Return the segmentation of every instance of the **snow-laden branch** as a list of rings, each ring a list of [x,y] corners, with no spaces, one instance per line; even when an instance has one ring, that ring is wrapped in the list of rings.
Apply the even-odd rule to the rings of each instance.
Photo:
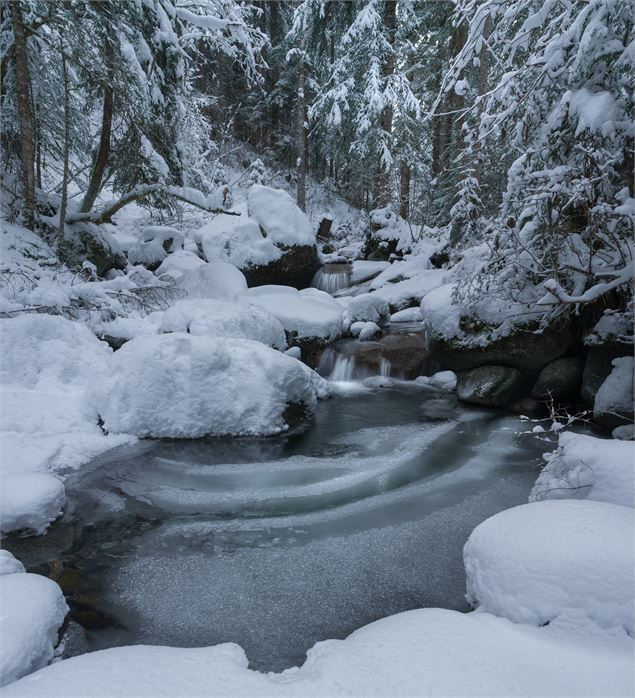
[[[629,263],[623,269],[615,271],[615,278],[611,281],[598,283],[593,285],[583,293],[579,295],[569,295],[555,279],[549,279],[542,285],[548,293],[538,301],[538,305],[582,304],[591,303],[607,293],[622,286],[627,284],[633,280],[634,274],[633,264]]]
[[[199,190],[187,187],[180,187],[162,184],[153,184],[151,185],[140,185],[134,188],[119,199],[109,204],[100,211],[84,213],[71,213],[66,218],[66,223],[85,222],[100,224],[111,222],[112,218],[120,209],[134,201],[138,201],[150,195],[163,194],[211,213],[231,215],[240,215],[239,213],[231,212],[219,207],[216,192],[206,196]]]

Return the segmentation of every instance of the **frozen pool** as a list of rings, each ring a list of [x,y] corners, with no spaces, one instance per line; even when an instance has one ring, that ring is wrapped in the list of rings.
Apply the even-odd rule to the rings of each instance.
[[[243,646],[253,668],[275,671],[303,662],[305,651],[319,640],[344,637],[355,629],[382,616],[425,605],[465,610],[462,547],[472,529],[491,514],[525,501],[539,467],[539,457],[550,446],[515,434],[523,428],[517,418],[457,405],[452,395],[412,385],[372,391],[356,389],[320,404],[314,423],[304,432],[273,439],[148,442],[109,454],[70,476],[67,482],[69,513],[44,538],[15,541],[15,552],[31,569],[49,574],[62,584],[77,619],[86,627],[86,642],[69,643],[68,653],[134,643],[201,646],[231,641]]]

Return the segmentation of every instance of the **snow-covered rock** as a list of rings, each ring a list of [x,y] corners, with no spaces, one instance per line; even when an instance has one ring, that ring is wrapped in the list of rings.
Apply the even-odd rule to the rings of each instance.
[[[12,555],[9,551],[2,549],[0,552],[0,576],[9,574],[24,573],[25,571],[24,565]]]
[[[597,422],[610,428],[619,426],[626,421],[633,421],[634,405],[633,383],[634,361],[632,355],[612,360],[613,369],[607,378],[602,383],[595,397],[594,408],[594,418]]]
[[[397,312],[392,314],[390,320],[392,323],[407,322],[420,322],[422,319],[421,311],[419,307],[413,307],[411,308],[406,308]]]
[[[286,332],[300,339],[311,338],[317,338],[326,341],[331,341],[339,337],[342,333],[343,311],[341,305],[328,294],[317,289],[306,289],[299,291],[291,287],[269,285],[249,289],[243,301],[260,306],[279,319]]]
[[[248,289],[244,274],[233,265],[223,262],[209,262],[186,271],[177,280],[177,285],[188,293],[188,298],[210,298],[219,300],[234,301]]]
[[[588,499],[613,503],[631,507],[635,506],[635,444],[631,442],[605,439],[571,432],[566,432],[559,435],[557,450],[545,456],[547,463],[540,474],[530,494],[530,501],[538,501],[548,499]]]
[[[367,293],[355,296],[346,296],[336,299],[343,306],[343,317],[345,325],[349,327],[352,323],[359,322],[371,322],[381,326],[387,324],[390,319],[390,309],[387,302],[382,298],[374,294]]]
[[[316,234],[308,218],[287,192],[261,185],[255,184],[248,191],[248,209],[249,215],[272,241],[278,245],[290,246],[299,245],[315,245]]]
[[[167,274],[177,281],[185,273],[189,271],[205,264],[205,261],[193,252],[185,250],[179,250],[174,253],[166,257],[155,272],[157,277]]]
[[[241,338],[257,341],[277,349],[283,350],[287,347],[284,329],[278,319],[259,306],[226,302],[209,299],[199,299],[193,300],[186,299],[177,302],[165,311],[161,323],[161,332],[188,332],[196,336]]]
[[[316,403],[316,391],[303,365],[295,359],[255,341],[231,339],[216,339],[179,333],[132,339],[113,355],[111,375],[97,389],[96,402],[107,430],[145,437],[197,438],[207,435],[262,435],[279,433],[289,427],[285,412],[290,405],[301,405],[306,414],[312,412]]]
[[[486,520],[474,530],[464,548],[464,559],[467,576],[467,599],[482,611],[505,617],[515,622],[540,626],[558,619],[564,622],[576,622],[587,617],[601,628],[634,633],[633,594],[635,562],[635,511],[631,508],[603,502],[566,500],[536,502],[508,509]]]
[[[0,575],[0,597],[2,601],[0,617],[0,685],[4,686],[44,666],[53,658],[54,650],[58,640],[58,631],[63,622],[68,610],[62,591],[55,582],[43,576],[16,571],[17,572]]]
[[[107,695],[144,697],[212,695],[219,698],[288,698],[300,696],[304,698],[390,696],[481,696],[508,698],[515,696],[627,696],[633,692],[631,639],[610,637],[591,627],[571,638],[559,627],[533,628],[484,613],[465,614],[441,609],[422,609],[402,613],[368,624],[345,639],[320,642],[308,651],[305,665],[277,674],[265,674],[250,670],[244,651],[232,642],[208,648],[177,648],[146,646],[129,646],[88,653],[58,662],[10,686],[2,692],[7,698],[21,696],[57,696],[89,698]]]
[[[359,284],[374,278],[391,265],[386,261],[378,261],[354,260],[352,266],[353,268],[351,280],[351,284]]]
[[[10,472],[0,476],[0,530],[5,533],[21,530],[25,530],[38,535],[44,533],[49,524],[60,516],[65,500],[65,488],[62,480],[53,474],[38,472]]]

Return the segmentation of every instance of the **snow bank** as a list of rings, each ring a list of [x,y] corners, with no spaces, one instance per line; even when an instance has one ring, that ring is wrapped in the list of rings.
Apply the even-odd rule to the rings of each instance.
[[[249,289],[243,301],[260,306],[279,319],[285,330],[301,339],[314,337],[331,342],[342,334],[343,313],[342,306],[327,293],[311,288],[298,291],[292,287],[268,285]]]
[[[62,591],[56,583],[43,576],[21,572],[0,575],[0,597],[2,601],[0,620],[0,685],[4,686],[46,665],[52,658],[58,638],[58,630],[62,624],[68,610]]]
[[[60,516],[65,500],[65,490],[64,485],[60,478],[48,473],[28,472],[24,473],[12,472],[0,477],[0,530],[5,533],[20,530],[27,530],[36,534],[42,534],[51,523]]]
[[[353,269],[352,273],[351,282],[353,284],[358,284],[371,279],[375,277],[387,268],[391,266],[390,262],[384,261],[355,260],[352,264]]]
[[[302,404],[307,412],[312,412],[316,403],[316,391],[302,364],[295,359],[253,341],[230,339],[214,339],[182,333],[132,339],[113,355],[111,374],[97,390],[96,401],[106,429],[143,437],[197,438],[207,435],[262,435],[279,433],[288,427],[285,411],[289,404]]]
[[[179,301],[165,311],[161,324],[161,332],[189,332],[193,335],[211,337],[225,337],[254,340],[280,350],[286,349],[287,344],[284,330],[279,320],[259,306],[218,301],[207,299]]]
[[[177,280],[183,276],[183,274],[205,264],[205,261],[192,252],[184,250],[180,250],[166,257],[159,267],[155,270],[155,274],[158,278],[164,274],[170,275],[173,279]]]
[[[577,623],[586,617],[603,629],[626,629],[631,636],[634,630],[633,607],[635,512],[630,508],[602,502],[566,500],[538,502],[519,506],[502,512],[486,520],[474,530],[464,548],[464,559],[467,576],[467,599],[483,611],[505,617],[515,622],[540,626],[559,618]]]
[[[608,502],[631,507],[635,506],[635,443],[624,441],[602,439],[587,435],[566,432],[559,435],[557,450],[545,456],[547,463],[540,474],[529,497],[530,502],[550,499],[586,499]]]
[[[315,245],[316,234],[307,216],[296,204],[287,192],[256,184],[249,189],[248,196],[248,208],[249,216],[255,220],[265,233],[274,243],[288,246],[297,245]]]
[[[121,647],[82,655],[53,664],[4,690],[5,696],[100,696],[192,696],[209,695],[235,698],[301,696],[305,698],[389,696],[629,696],[633,690],[631,642],[597,636],[592,629],[580,637],[568,639],[555,627],[535,628],[520,625],[483,613],[464,614],[440,609],[423,609],[394,615],[361,628],[344,640],[330,640],[316,644],[307,654],[307,660],[301,668],[293,668],[279,674],[262,674],[249,669],[247,658],[240,647],[230,643],[208,648],[187,649],[147,646]]]
[[[18,560],[7,550],[0,550],[0,576],[17,573],[24,573],[25,571],[24,565]]]
[[[220,300],[233,301],[247,290],[247,283],[242,272],[233,265],[223,262],[209,262],[184,272],[181,277],[177,279],[177,285],[187,292],[189,298],[212,298]]]

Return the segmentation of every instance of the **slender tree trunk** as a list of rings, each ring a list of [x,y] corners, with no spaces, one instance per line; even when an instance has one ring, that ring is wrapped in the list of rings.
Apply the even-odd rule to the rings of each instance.
[[[35,182],[34,159],[34,121],[30,96],[31,90],[26,33],[21,10],[21,3],[16,1],[10,4],[13,29],[14,33],[14,50],[16,69],[16,80],[18,111],[20,122],[20,150],[22,177],[23,213],[25,226],[31,229],[35,228]]]
[[[406,220],[410,217],[410,195],[411,171],[407,162],[404,159],[401,164],[400,191],[400,206],[399,215]]]
[[[61,241],[64,237],[65,221],[67,205],[68,184],[69,174],[69,150],[70,146],[69,127],[70,112],[69,95],[69,85],[66,59],[63,51],[61,51],[62,69],[64,96],[64,137],[63,168],[63,175],[61,197],[59,212],[59,219],[58,236]]]
[[[305,65],[304,60],[302,57],[299,64],[298,83],[298,106],[297,110],[298,128],[298,169],[297,192],[297,205],[304,211],[306,208],[306,181],[308,149],[308,129],[307,118],[308,120],[305,92]]]
[[[483,35],[484,39],[480,55],[479,88],[478,88],[480,98],[486,93],[489,74],[489,49],[487,42],[492,30],[492,18],[488,15],[483,31]],[[474,144],[475,168],[475,177],[478,182],[481,182],[482,170],[481,145],[479,138],[479,129],[476,134],[476,140]],[[483,103],[480,101],[477,114],[477,123],[480,128],[480,120],[483,110]]]
[[[113,103],[113,91],[111,86],[104,86],[104,95],[100,141],[91,172],[88,188],[85,194],[80,210],[82,212],[87,212],[91,210],[103,183],[103,175],[109,158],[112,121]]]
[[[388,205],[391,199],[390,190],[390,174],[387,167],[380,165],[375,177],[375,186],[374,207],[379,208]],[[384,5],[383,21],[388,41],[394,48],[395,37],[397,0],[385,0]],[[383,110],[380,121],[380,127],[385,133],[384,137],[389,147],[392,132],[393,112],[393,105],[386,105]],[[394,72],[395,66],[394,52],[390,53],[383,67],[383,76],[388,79]]]

